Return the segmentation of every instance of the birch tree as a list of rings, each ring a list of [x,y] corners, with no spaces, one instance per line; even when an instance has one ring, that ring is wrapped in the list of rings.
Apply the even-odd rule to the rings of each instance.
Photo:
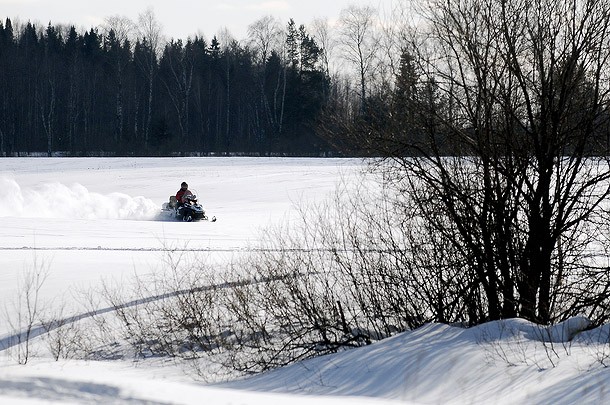
[[[356,69],[360,89],[361,111],[366,111],[367,90],[371,77],[374,72],[375,62],[378,51],[379,37],[375,27],[376,10],[368,6],[360,7],[352,5],[342,11],[340,17],[339,26],[340,38],[343,52],[341,56]]]
[[[164,40],[161,23],[156,18],[151,7],[138,16],[138,36],[142,41],[144,46],[149,48],[149,52],[142,53],[144,58],[138,61],[146,75],[148,83],[148,89],[146,122],[144,128],[144,138],[145,146],[148,146],[151,130],[154,84],[154,80],[157,72],[158,60],[163,49],[165,40]]]

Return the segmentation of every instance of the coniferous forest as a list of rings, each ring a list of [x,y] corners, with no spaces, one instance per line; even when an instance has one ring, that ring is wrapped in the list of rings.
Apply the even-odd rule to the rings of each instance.
[[[199,36],[186,40],[161,40],[154,29],[129,37],[116,30],[95,28],[79,33],[74,27],[56,26],[50,23],[44,28],[28,22],[16,29],[8,18],[0,26],[0,156],[37,154],[80,156],[113,155],[223,154],[232,153],[255,154],[292,154],[315,155],[328,151],[328,146],[316,134],[316,120],[329,97],[330,79],[320,63],[321,51],[303,26],[298,27],[291,19],[282,43],[283,55],[272,49],[266,56],[252,46],[242,45],[234,40],[223,44],[215,37],[209,42]]]
[[[307,27],[290,19],[286,24],[269,15],[248,25],[247,38],[237,41],[226,31],[208,40],[200,36],[178,39],[166,38],[152,10],[144,11],[135,23],[122,16],[108,17],[101,26],[78,30],[74,26],[6,21],[0,23],[0,156],[173,156],[177,155],[372,156],[479,155],[476,141],[487,124],[484,138],[487,143],[505,145],[506,132],[527,153],[550,148],[529,133],[543,129],[559,140],[558,154],[607,155],[610,145],[610,114],[606,103],[596,101],[606,96],[606,64],[591,66],[589,59],[577,66],[564,55],[547,54],[545,47],[535,62],[497,47],[502,28],[485,21],[484,29],[494,33],[485,38],[458,38],[467,43],[449,58],[445,54],[455,45],[433,33],[424,36],[410,23],[413,10],[400,1],[387,17],[370,7],[347,6],[333,25],[324,19],[312,21]],[[537,81],[504,82],[505,73],[488,76],[500,55],[510,67],[523,63]],[[480,55],[470,54],[471,42],[487,47]],[[429,15],[431,25],[441,17]],[[565,89],[555,90],[557,83],[565,83]],[[534,41],[521,34],[518,41]],[[551,10],[564,3],[552,2]],[[547,112],[559,108],[561,113]]]

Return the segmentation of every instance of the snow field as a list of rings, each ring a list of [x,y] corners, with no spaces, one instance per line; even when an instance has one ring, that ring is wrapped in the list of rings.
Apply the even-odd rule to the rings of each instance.
[[[20,289],[26,275],[36,269],[47,269],[46,279],[40,289],[40,300],[49,310],[60,308],[66,317],[88,310],[109,310],[97,294],[104,283],[129,290],[135,277],[146,278],[162,270],[167,255],[193,254],[187,260],[203,260],[221,275],[229,261],[258,246],[261,229],[294,220],[294,207],[322,200],[363,168],[361,160],[344,159],[188,158],[162,159],[0,159],[0,343],[15,332],[6,319],[15,319]],[[379,403],[458,404],[600,404],[608,402],[610,386],[610,340],[607,326],[579,333],[588,321],[579,316],[548,330],[518,319],[491,323],[470,329],[434,324],[397,335],[366,347],[317,358],[241,380],[212,385],[195,381],[186,361],[152,358],[136,362],[132,359],[97,361],[53,360],[47,350],[49,334],[33,338],[32,357],[24,367],[15,363],[16,348],[0,350],[0,403],[19,404],[57,403],[260,404],[375,404]],[[218,223],[177,223],[157,220],[156,213],[183,181],[187,181],[210,215],[218,216]],[[87,325],[85,318],[75,325]]]

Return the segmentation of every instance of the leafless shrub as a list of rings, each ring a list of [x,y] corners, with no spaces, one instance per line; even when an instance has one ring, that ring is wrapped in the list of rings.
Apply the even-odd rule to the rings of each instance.
[[[48,312],[42,322],[45,333],[43,337],[51,354],[55,360],[64,359],[78,358],[82,356],[82,352],[79,350],[81,346],[81,339],[85,332],[80,328],[78,323],[73,321],[71,318],[66,316],[65,305],[55,306],[54,309]]]
[[[49,269],[50,263],[34,254],[34,256],[32,264],[24,268],[18,279],[17,291],[17,295],[15,299],[11,304],[7,304],[4,309],[7,322],[12,331],[12,335],[7,343],[16,360],[20,364],[26,364],[31,356],[31,339],[39,334],[38,328],[43,312],[43,304],[40,298],[40,292],[49,274]]]
[[[367,344],[428,322],[460,322],[467,324],[470,319],[485,317],[483,312],[471,313],[484,307],[472,274],[464,270],[461,254],[446,239],[457,235],[457,231],[440,232],[422,217],[417,216],[417,208],[405,194],[394,188],[395,182],[387,183],[368,174],[355,181],[346,181],[333,197],[315,206],[301,206],[297,219],[284,226],[268,229],[251,252],[233,260],[226,270],[179,250],[169,248],[158,269],[119,286],[106,286],[104,297],[113,311],[121,336],[113,341],[128,341],[136,357],[166,356],[185,360],[200,377],[207,375],[209,368],[214,367],[216,378],[255,373],[289,364],[299,360]],[[490,357],[512,364],[533,364],[542,369],[554,366],[563,355],[560,349],[569,355],[571,336],[558,338],[544,326],[532,327],[527,330],[528,339],[521,339],[523,330],[503,330],[498,341],[493,333],[481,339],[490,349]]]
[[[119,323],[118,331],[120,335],[114,340],[129,342],[135,356],[140,357],[162,356],[177,357],[192,359],[200,357],[207,351],[215,350],[219,345],[218,325],[222,323],[222,317],[219,313],[218,291],[223,288],[215,271],[204,263],[188,258],[186,253],[173,251],[169,248],[160,267],[149,274],[142,276],[135,276],[128,289],[122,285],[106,283],[103,293],[104,298],[113,310],[114,319]]]
[[[517,319],[491,322],[477,327],[480,332],[478,342],[488,353],[488,357],[490,361],[500,360],[511,366],[522,364],[528,365],[533,364],[542,370],[551,367],[555,368],[563,358],[571,356],[574,349],[573,344],[575,340],[579,348],[584,341],[586,346],[595,347],[595,353],[600,354],[600,341],[594,342],[590,332],[584,332],[586,337],[583,337],[583,331],[590,327],[590,321],[585,317],[579,316],[553,326],[541,325]],[[543,355],[539,355],[542,351]]]
[[[486,351],[488,360],[491,362],[501,361],[510,366],[527,365],[533,365],[542,370],[556,366],[558,360],[562,357],[555,349],[554,342],[548,339],[548,334],[544,326],[532,324],[522,325],[517,326],[513,323],[509,323],[505,321],[497,321],[486,327],[483,325],[479,339],[478,344]]]
[[[361,185],[352,189],[346,181],[333,198],[317,205],[299,207],[299,221],[268,230],[250,254],[233,261],[228,271],[219,271],[205,263],[195,262],[182,253],[169,249],[162,268],[146,276],[136,277],[129,291],[107,287],[104,294],[121,325],[122,338],[130,342],[137,357],[161,355],[191,359],[206,357],[226,368],[248,374],[282,366],[303,359],[367,344],[430,321],[466,318],[463,294],[467,288],[450,251],[433,238],[434,232],[416,218],[411,218],[408,205],[400,195],[364,177],[354,182]]]
[[[593,358],[595,363],[599,364],[605,368],[610,367],[610,325],[606,324],[590,330],[578,334],[574,340],[579,346]]]

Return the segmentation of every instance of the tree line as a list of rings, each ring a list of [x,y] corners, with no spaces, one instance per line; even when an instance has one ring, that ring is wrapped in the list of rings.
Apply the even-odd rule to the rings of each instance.
[[[0,24],[0,156],[42,152],[50,156],[59,151],[71,155],[161,155],[175,153],[319,154],[328,150],[327,144],[316,135],[315,122],[329,97],[330,79],[321,62],[321,49],[303,26],[290,21],[282,45],[262,55],[260,49],[229,39],[222,45],[216,36],[209,42],[200,37],[164,42],[154,15],[144,13],[137,35],[126,35],[125,20],[120,18],[109,19],[104,28],[94,28],[80,33],[74,28],[49,24],[44,30],[29,22],[15,30],[10,19]]]

